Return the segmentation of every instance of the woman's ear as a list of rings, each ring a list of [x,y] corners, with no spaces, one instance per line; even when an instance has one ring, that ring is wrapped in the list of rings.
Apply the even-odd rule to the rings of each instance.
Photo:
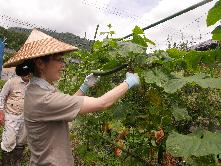
[[[34,62],[36,66],[38,69],[39,70],[44,70],[45,64],[41,59],[36,59]]]
[[[36,69],[36,75],[38,75],[40,77],[44,75],[45,70],[46,66],[45,68],[46,65],[43,60],[42,60],[39,58],[34,61]]]

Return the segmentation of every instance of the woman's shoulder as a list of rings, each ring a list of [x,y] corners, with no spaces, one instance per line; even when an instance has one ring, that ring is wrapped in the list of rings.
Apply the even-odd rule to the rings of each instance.
[[[40,85],[34,84],[30,84],[27,86],[26,93],[26,94],[31,95],[43,95],[47,94],[47,91],[46,91],[39,86]]]

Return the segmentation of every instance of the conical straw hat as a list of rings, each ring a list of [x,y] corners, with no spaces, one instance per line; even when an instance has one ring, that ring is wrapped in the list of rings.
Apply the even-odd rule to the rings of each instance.
[[[33,29],[33,30],[25,43],[15,55],[8,60],[4,65],[4,67],[13,67],[25,61],[23,60],[32,59],[38,57],[49,55],[57,53],[69,52],[72,51],[77,50],[77,47],[67,44],[56,39],[37,30],[38,29]]]

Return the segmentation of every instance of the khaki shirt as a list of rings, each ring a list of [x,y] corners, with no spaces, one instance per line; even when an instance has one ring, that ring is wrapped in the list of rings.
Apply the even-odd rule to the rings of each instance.
[[[42,79],[38,78],[34,78],[28,87],[25,95],[24,110],[25,125],[27,129],[28,135],[28,143],[31,153],[30,166],[74,166],[74,160],[72,154],[71,145],[69,139],[69,131],[68,122],[72,121],[76,116],[80,110],[81,106],[83,102],[83,97],[77,96],[72,96],[64,94],[58,91],[46,81]]]
[[[23,112],[24,103],[24,99],[25,91],[27,87],[26,83],[20,78],[22,77],[13,77],[6,82],[0,94],[0,110],[4,110],[7,113],[15,115],[21,115]]]

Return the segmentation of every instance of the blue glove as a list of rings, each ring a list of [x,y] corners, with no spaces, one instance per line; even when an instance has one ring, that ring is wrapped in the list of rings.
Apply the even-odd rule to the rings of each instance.
[[[129,89],[140,84],[140,80],[138,74],[137,73],[133,74],[135,73],[131,73],[127,72],[126,74],[126,78],[124,82],[126,82],[128,85]]]
[[[92,74],[94,73],[89,74],[91,75],[86,76],[86,77],[83,84],[81,85],[80,90],[85,94],[86,94],[90,87],[96,86],[94,85],[99,81],[100,77],[97,77]]]

